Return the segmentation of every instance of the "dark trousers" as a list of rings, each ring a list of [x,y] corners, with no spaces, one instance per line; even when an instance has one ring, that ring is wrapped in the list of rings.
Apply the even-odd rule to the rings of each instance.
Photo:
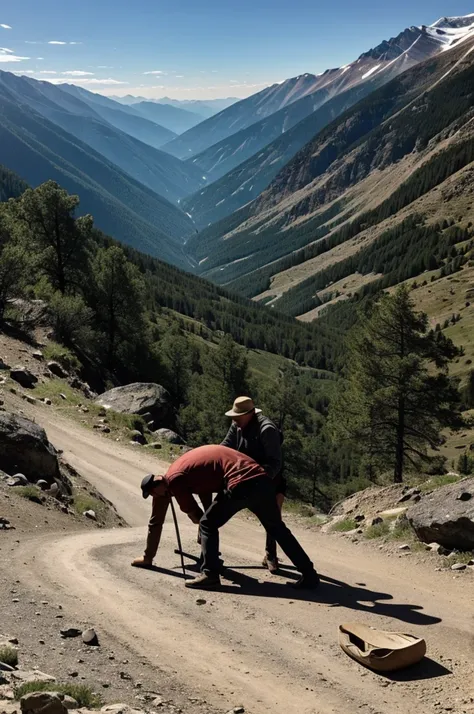
[[[273,537],[289,559],[302,574],[310,574],[313,570],[313,565],[308,556],[283,521],[277,502],[274,486],[269,478],[261,477],[243,482],[233,489],[220,492],[200,521],[200,530],[203,562],[201,570],[209,574],[216,574],[220,571],[219,554],[219,529],[241,510],[247,508],[255,514],[269,535]]]

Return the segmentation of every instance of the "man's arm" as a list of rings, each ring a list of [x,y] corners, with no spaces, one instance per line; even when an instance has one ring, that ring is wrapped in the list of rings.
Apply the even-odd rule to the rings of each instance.
[[[261,464],[271,479],[275,479],[281,471],[282,465],[282,459],[280,434],[277,428],[273,424],[263,425],[261,432],[261,441],[265,455],[264,463]]]
[[[173,478],[172,484],[169,487],[170,494],[175,497],[180,508],[190,519],[194,523],[198,523],[203,514],[203,512],[190,489],[185,485],[183,477]]]
[[[225,438],[219,445],[224,446],[238,450],[237,435],[237,427],[233,421],[230,427]]]

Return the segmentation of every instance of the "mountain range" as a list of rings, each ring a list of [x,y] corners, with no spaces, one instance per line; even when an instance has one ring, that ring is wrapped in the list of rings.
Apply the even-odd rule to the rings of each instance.
[[[468,236],[474,213],[471,184],[474,173],[474,129],[473,125],[474,73],[474,34],[470,34],[450,49],[410,69],[366,97],[325,127],[290,160],[258,198],[227,218],[191,238],[186,247],[202,275],[303,319],[315,319],[323,306],[344,299],[370,284],[387,286],[422,273],[426,268],[440,263],[444,242],[442,226],[446,218]]]
[[[138,97],[110,98],[70,84],[57,85],[0,71],[0,162],[33,186],[51,177],[81,198],[81,209],[94,215],[99,228],[132,246],[295,315],[315,315],[328,291],[320,274],[347,258],[353,271],[340,278],[352,286],[359,282],[367,287],[371,277],[353,279],[353,274],[368,275],[354,257],[357,247],[412,215],[410,205],[445,206],[444,181],[455,184],[455,199],[449,199],[463,217],[470,212],[464,199],[467,189],[457,189],[457,171],[464,187],[470,158],[474,16],[442,18],[429,26],[411,27],[362,54],[350,64],[315,75],[307,73],[276,84],[243,100],[177,101],[167,98],[153,101]],[[447,160],[440,169],[442,154]]]

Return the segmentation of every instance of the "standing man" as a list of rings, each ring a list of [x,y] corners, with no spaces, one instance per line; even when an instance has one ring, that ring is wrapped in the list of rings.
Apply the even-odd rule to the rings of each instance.
[[[141,485],[143,497],[153,496],[156,501],[160,499],[168,501],[171,496],[175,497],[181,509],[193,523],[199,523],[202,546],[203,565],[201,575],[185,584],[188,588],[214,590],[220,588],[219,529],[237,513],[246,508],[252,511],[280,546],[302,575],[293,587],[300,589],[318,587],[319,577],[306,553],[282,520],[272,482],[265,470],[249,457],[223,445],[211,445],[196,448],[181,456],[170,468],[164,476],[147,475]],[[204,514],[192,494],[209,494],[217,492],[217,497]]]
[[[222,445],[232,448],[251,457],[255,461],[262,466],[274,484],[278,506],[281,513],[286,491],[286,481],[282,474],[281,432],[269,418],[263,415],[261,409],[256,408],[252,399],[248,397],[238,397],[234,402],[232,409],[226,412],[226,416],[232,418],[232,423]],[[265,553],[263,561],[263,566],[268,568],[271,573],[276,573],[278,569],[277,545],[275,540],[267,531]]]

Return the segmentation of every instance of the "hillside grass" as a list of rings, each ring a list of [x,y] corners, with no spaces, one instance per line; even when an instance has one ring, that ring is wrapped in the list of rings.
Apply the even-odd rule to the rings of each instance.
[[[15,668],[18,664],[18,654],[17,650],[13,647],[9,645],[0,645],[0,663],[2,663]]]

